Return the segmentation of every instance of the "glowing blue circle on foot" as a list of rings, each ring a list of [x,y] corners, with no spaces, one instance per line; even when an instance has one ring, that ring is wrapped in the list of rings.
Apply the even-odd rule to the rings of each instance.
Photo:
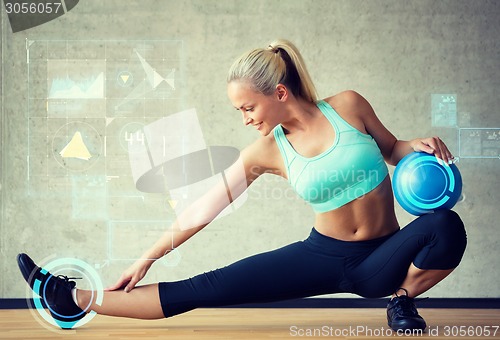
[[[452,164],[448,166],[434,156],[429,154],[418,152],[413,152],[402,159],[396,166],[393,176],[393,181],[394,194],[401,207],[411,214],[419,216],[425,214],[441,209],[451,209],[458,201],[461,195],[462,189],[462,180],[461,175],[456,165]]]
[[[77,272],[86,281],[92,292],[91,301],[95,300],[96,304],[101,305],[103,300],[104,290],[102,282],[98,274],[92,266],[81,260],[73,258],[60,258],[43,265],[41,270],[42,274],[47,274],[49,271],[52,275],[49,279],[55,276],[71,271]],[[74,315],[64,316],[59,314],[49,306],[44,306],[41,301],[45,296],[45,290],[41,288],[41,280],[35,279],[31,297],[33,302],[34,307],[38,313],[44,320],[53,325],[65,329],[72,329],[83,326],[95,317],[96,313],[90,309],[90,303],[86,306],[82,306],[82,309],[88,312],[85,316],[81,317],[84,312]],[[75,319],[79,320],[73,321]]]

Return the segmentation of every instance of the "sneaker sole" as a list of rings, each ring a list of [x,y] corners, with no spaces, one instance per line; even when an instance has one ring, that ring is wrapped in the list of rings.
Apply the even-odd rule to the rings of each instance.
[[[402,330],[402,331],[409,330],[422,330],[422,331],[426,329],[426,324],[422,325],[420,322],[416,321],[412,322],[413,321],[404,320],[406,321],[398,322],[388,323],[388,325],[391,329],[395,331]]]

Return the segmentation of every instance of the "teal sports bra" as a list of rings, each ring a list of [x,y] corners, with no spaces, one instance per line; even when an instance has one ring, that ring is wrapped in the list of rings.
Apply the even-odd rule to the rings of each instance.
[[[289,182],[300,197],[309,202],[315,211],[320,213],[334,210],[366,194],[378,186],[388,174],[388,169],[380,150],[372,136],[362,133],[348,123],[325,101],[318,101],[317,106],[333,126],[335,133],[335,139],[332,146],[317,156],[311,157],[305,157],[296,152],[288,140],[281,125],[277,126],[273,132],[276,141],[285,163]]]

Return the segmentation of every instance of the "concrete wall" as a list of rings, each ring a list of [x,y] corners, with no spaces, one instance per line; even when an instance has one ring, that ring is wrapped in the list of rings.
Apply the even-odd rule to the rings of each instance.
[[[140,193],[134,187],[127,155],[116,142],[126,124],[136,122],[148,123],[181,110],[195,108],[205,144],[243,148],[259,135],[251,129],[245,128],[226,96],[226,72],[234,59],[248,49],[264,46],[276,38],[283,37],[293,41],[301,50],[321,96],[326,97],[347,89],[355,89],[369,100],[383,123],[400,139],[439,135],[460,159],[459,165],[464,181],[465,200],[455,207],[467,226],[469,243],[463,262],[455,272],[426,295],[438,297],[500,297],[497,248],[500,241],[498,204],[500,192],[499,169],[500,140],[493,129],[499,127],[500,5],[499,1],[303,0],[196,0],[156,1],[88,0],[81,2],[64,16],[28,30],[12,33],[6,14],[2,10],[2,144],[0,298],[26,297],[26,289],[15,263],[15,254],[24,251],[40,262],[47,263],[62,258],[78,258],[93,267],[105,286],[112,283],[154,240],[175,216],[167,194]],[[280,198],[289,190],[285,181],[264,175],[250,188],[246,203],[233,213],[216,221],[180,248],[178,254],[154,266],[143,282],[176,280],[219,267],[246,256],[281,246],[306,237],[313,223],[313,211],[298,198]],[[63,67],[81,83],[86,77],[104,72],[106,91],[100,99],[59,100],[49,92],[55,78],[62,82]],[[101,146],[94,154],[92,168],[58,161],[58,151],[72,124],[80,124],[81,129],[87,128],[86,143]],[[159,94],[143,89],[135,95],[129,94],[144,77],[137,50],[165,77],[169,67],[176,67],[176,93],[166,90]],[[135,83],[121,89],[114,83],[128,66]],[[414,218],[397,206],[401,226]],[[440,117],[438,103],[449,106],[448,117]],[[126,111],[115,110],[118,99],[126,107]],[[446,94],[457,103],[445,103],[441,94]],[[464,128],[488,128],[492,130],[468,130]]]

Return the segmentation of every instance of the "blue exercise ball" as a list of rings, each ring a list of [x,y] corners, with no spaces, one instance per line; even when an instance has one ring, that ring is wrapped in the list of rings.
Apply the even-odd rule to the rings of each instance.
[[[440,161],[433,155],[421,152],[413,152],[404,157],[396,166],[393,176],[393,184],[394,194],[401,207],[411,214],[418,216],[433,212],[440,209],[451,209],[457,202],[461,196],[462,188],[462,180],[460,172],[455,164],[447,165]]]

